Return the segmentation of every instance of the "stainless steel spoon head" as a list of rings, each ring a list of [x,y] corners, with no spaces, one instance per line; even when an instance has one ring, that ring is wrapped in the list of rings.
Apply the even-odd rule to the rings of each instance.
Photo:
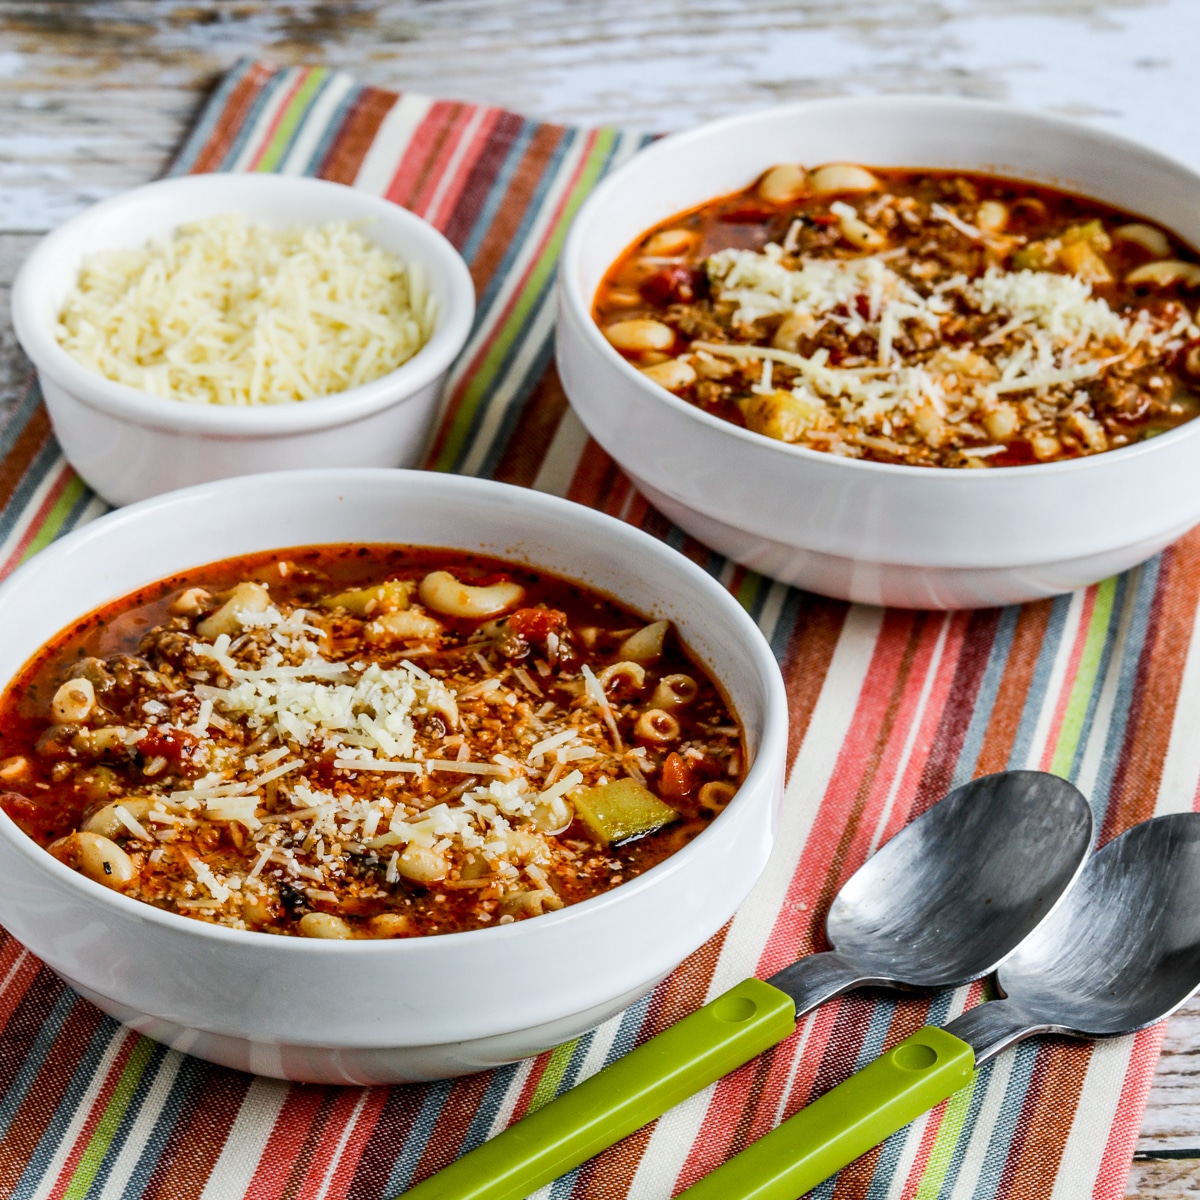
[[[1060,906],[998,970],[997,984],[1005,998],[968,1010],[945,1028],[971,1045],[979,1066],[1007,1047],[1039,1032],[1090,1038],[1129,1034],[1166,1018],[1200,986],[1200,814],[1182,813],[1157,818],[1132,827],[1093,856]]]
[[[769,982],[793,997],[798,1015],[857,986],[872,984],[927,989],[957,986],[988,974],[1049,915],[1080,872],[1093,844],[1093,820],[1089,804],[1078,790],[1062,778],[1037,771],[1012,771],[980,778],[955,790],[901,830],[853,875],[835,898],[825,923],[834,951],[805,957],[771,976]]]
[[[1143,822],[1109,843],[1090,860],[1061,906],[1019,948],[998,972],[999,989],[1041,1026],[1092,1038],[1129,1033],[1163,1020],[1200,987],[1200,814],[1182,812]]]
[[[1020,770],[983,777],[956,789],[893,837],[845,884],[829,911],[825,931],[838,952],[879,978],[922,988],[952,987],[989,974],[1045,919],[1076,879],[1092,847],[1093,819],[1089,803],[1070,782],[1048,773]]]

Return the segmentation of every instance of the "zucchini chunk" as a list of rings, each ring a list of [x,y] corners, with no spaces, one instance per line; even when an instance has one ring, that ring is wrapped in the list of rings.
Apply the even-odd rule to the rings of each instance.
[[[400,580],[391,580],[371,587],[349,590],[330,596],[324,597],[317,602],[320,607],[327,609],[344,608],[353,615],[361,617],[408,609],[409,597],[415,588],[415,582]]]
[[[606,846],[612,846],[657,830],[677,819],[679,814],[646,788],[631,779],[621,779],[582,791],[571,797],[577,815],[597,841]]]

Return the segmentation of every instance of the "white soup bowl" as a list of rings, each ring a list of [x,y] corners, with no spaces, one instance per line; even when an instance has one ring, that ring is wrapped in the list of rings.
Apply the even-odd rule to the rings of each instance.
[[[174,1047],[228,1066],[294,1080],[362,1084],[389,1083],[454,1076],[532,1055],[593,1027],[641,996],[730,919],[765,865],[776,828],[784,778],[787,706],[780,671],[761,633],[728,591],[689,560],[628,524],[553,497],[493,482],[433,473],[356,469],[262,475],[218,482],[155,498],[99,519],[40,553],[0,587],[0,680],[9,681],[45,642],[85,613],[156,580],[194,566],[264,549],[349,542],[423,544],[498,556],[536,566],[606,593],[645,615],[671,620],[693,653],[720,684],[745,730],[750,765],[745,782],[724,812],[695,839],[656,867],[606,893],[542,916],[481,930],[390,941],[330,941],[235,930],[179,916],[109,890],[61,864],[0,812],[0,923],[78,991],[124,1023]]]
[[[93,206],[44,238],[23,265],[13,286],[12,311],[16,335],[36,367],[55,433],[69,462],[100,497],[117,506],[187,485],[249,473],[319,466],[415,466],[425,445],[447,370],[468,338],[474,314],[474,288],[464,260],[441,234],[420,218],[390,202],[340,184],[305,177],[226,173],[185,176],[147,184]],[[435,326],[427,342],[410,360],[380,378],[339,393],[296,402],[242,407],[196,404],[163,398],[111,380],[78,362],[59,343],[54,329],[65,297],[76,282],[84,255],[102,250],[139,247],[189,221],[236,213],[255,223],[284,228],[340,220],[363,221],[365,236],[423,271],[436,307]]]
[[[987,470],[915,467],[849,459],[770,439],[710,415],[651,382],[609,345],[591,315],[594,298],[606,270],[646,230],[675,214],[748,186],[773,163],[855,162],[869,166],[952,169],[1009,176],[1059,186],[1143,215],[1200,248],[1200,175],[1161,154],[1086,124],[982,102],[921,96],[807,101],[717,122],[656,142],[602,182],[580,209],[565,245],[559,274],[558,365],[569,400],[585,427],[667,517],[714,549],[769,576],[827,595],[861,602],[923,608],[961,608],[1023,602],[1074,589],[1141,563],[1200,521],[1200,419],[1128,447],[1074,460]]]

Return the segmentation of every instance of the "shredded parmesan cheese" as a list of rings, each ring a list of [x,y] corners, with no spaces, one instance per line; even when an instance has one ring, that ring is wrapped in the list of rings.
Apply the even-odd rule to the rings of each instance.
[[[1145,329],[1115,313],[1104,299],[1092,296],[1090,284],[1076,277],[1047,271],[990,269],[974,282],[961,276],[924,294],[889,267],[886,254],[844,259],[805,259],[794,269],[785,265],[781,247],[770,243],[761,251],[727,250],[711,255],[706,264],[718,302],[735,307],[734,320],[744,325],[769,316],[807,314],[840,320],[849,335],[873,334],[878,344],[877,366],[832,367],[823,348],[809,357],[768,346],[695,341],[690,349],[710,356],[763,362],[762,382],[751,392],[771,391],[771,362],[793,368],[800,376],[791,389],[796,398],[814,407],[836,402],[845,420],[869,424],[878,423],[895,409],[911,415],[924,405],[945,414],[948,394],[958,389],[979,399],[1063,385],[1095,377],[1147,335]],[[953,352],[936,370],[925,364],[899,362],[893,348],[907,321],[935,331],[952,310],[948,292],[957,290],[983,313],[999,312],[1009,319],[987,341],[993,345],[1020,331],[1028,337],[1010,353],[1000,352],[992,358],[1000,377],[995,383],[954,369]],[[865,298],[864,315],[835,316],[834,309],[858,314]]]
[[[288,403],[341,392],[388,374],[416,354],[431,334],[436,310],[420,269],[369,241],[356,225],[344,221],[282,230],[248,224],[240,217],[228,214],[181,226],[170,239],[156,239],[140,249],[100,251],[87,257],[60,314],[57,336],[64,349],[85,366],[110,379],[165,398],[198,404],[249,405]]]

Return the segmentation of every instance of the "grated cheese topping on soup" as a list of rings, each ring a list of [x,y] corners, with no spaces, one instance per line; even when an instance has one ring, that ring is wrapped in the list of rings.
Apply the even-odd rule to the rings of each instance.
[[[963,385],[983,405],[1004,394],[1065,385],[1093,377],[1144,343],[1156,349],[1194,326],[1185,314],[1178,328],[1152,328],[1148,321],[1124,319],[1093,294],[1087,281],[1043,271],[1006,272],[993,267],[977,280],[957,276],[923,293],[892,270],[881,256],[844,260],[814,260],[791,270],[782,264],[782,249],[773,243],[760,252],[728,250],[712,256],[707,263],[715,303],[731,307],[735,323],[748,324],[767,316],[787,317],[802,314],[838,323],[850,339],[866,334],[879,347],[871,365],[836,368],[821,351],[807,357],[783,350],[696,341],[694,350],[711,355],[779,363],[799,372],[792,389],[798,398],[817,404],[836,401],[847,419],[871,421],[898,407],[912,412],[927,403],[944,416],[952,393]],[[907,360],[896,345],[911,323],[937,333],[955,310],[954,297],[961,297],[984,314],[997,314],[1005,321],[1005,336],[984,347],[966,343],[934,359]],[[866,297],[866,312],[839,318],[830,314],[852,306],[857,296]],[[763,388],[771,383],[764,371]]]
[[[1188,299],[1200,286],[1200,261],[1166,232],[1084,198],[1016,181],[977,175],[879,170],[837,163],[810,171],[786,164],[769,170],[753,187],[672,218],[646,234],[610,269],[596,297],[595,315],[612,345],[660,385],[707,411],[771,438],[841,455],[922,466],[994,467],[1094,454],[1163,432],[1200,413],[1200,322]]]
[[[436,309],[420,269],[368,240],[356,223],[338,221],[319,226],[273,229],[227,214],[180,226],[170,238],[156,239],[141,248],[100,251],[85,258],[76,284],[63,303],[57,330],[58,341],[77,361],[107,378],[162,397],[198,404],[247,405],[290,403],[345,391],[391,372],[415,355],[432,333]]]

